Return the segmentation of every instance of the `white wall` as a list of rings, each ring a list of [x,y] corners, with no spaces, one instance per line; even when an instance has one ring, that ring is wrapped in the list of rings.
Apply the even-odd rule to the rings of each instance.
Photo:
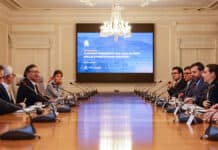
[[[38,64],[43,75],[47,77],[52,73],[54,69],[62,69],[64,73],[64,77],[67,83],[70,81],[75,81],[75,23],[100,23],[109,18],[109,10],[99,10],[90,9],[78,10],[50,10],[39,11],[35,10],[15,11],[11,11],[8,18],[9,22],[9,27],[8,29],[10,40],[8,51],[9,55],[1,47],[0,51],[2,55],[1,58],[2,63],[9,61],[9,63],[13,66],[18,74],[22,74],[24,68],[27,64],[34,63]],[[217,55],[218,35],[218,11],[206,11],[202,12],[194,11],[186,11],[161,9],[147,10],[140,9],[138,10],[126,10],[123,15],[124,18],[132,23],[155,23],[155,80],[169,80],[171,67],[178,65],[185,66],[195,61],[201,61],[205,63],[217,63],[218,59]],[[109,83],[111,84],[100,83],[96,84],[92,83],[86,84],[84,83],[80,85],[84,87],[89,86],[96,87],[101,91],[113,91],[114,89],[118,89],[122,91],[132,91],[134,87],[141,87],[147,85],[143,83]],[[1,34],[0,35],[0,44],[7,45],[5,38],[7,31],[7,27],[0,25]]]

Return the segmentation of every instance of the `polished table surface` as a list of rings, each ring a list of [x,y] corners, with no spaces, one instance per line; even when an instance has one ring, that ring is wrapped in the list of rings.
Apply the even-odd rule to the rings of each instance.
[[[81,104],[78,108],[74,108],[71,113],[59,114],[58,118],[62,121],[54,123],[34,123],[37,132],[41,137],[41,139],[14,141],[0,141],[0,150],[191,150],[195,149],[202,150],[218,150],[218,142],[212,142],[205,140],[200,140],[200,137],[204,132],[208,125],[207,123],[195,125],[189,127],[185,124],[173,123],[174,115],[165,113],[161,109],[156,107],[152,103],[145,102],[133,94],[129,93],[105,93],[103,94],[99,94],[91,98],[90,100],[81,102]],[[28,123],[28,118],[23,114],[9,114],[0,116],[0,133],[13,129],[17,127],[22,127]]]

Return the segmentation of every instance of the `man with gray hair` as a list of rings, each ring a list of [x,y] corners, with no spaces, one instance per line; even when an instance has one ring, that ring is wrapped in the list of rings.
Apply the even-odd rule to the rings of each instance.
[[[14,79],[15,75],[13,72],[13,70],[11,66],[5,65],[4,67],[3,65],[4,71],[3,71],[4,73],[3,80],[0,84],[0,98],[10,103],[16,104],[16,102],[14,96],[10,87],[10,86],[12,83]]]

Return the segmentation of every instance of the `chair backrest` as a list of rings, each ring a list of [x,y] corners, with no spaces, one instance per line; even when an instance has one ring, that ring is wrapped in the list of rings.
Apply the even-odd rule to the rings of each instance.
[[[16,99],[18,88],[19,88],[18,84],[19,86],[20,82],[24,77],[21,75],[16,75],[16,76],[13,81],[12,85],[11,85],[13,93]]]
[[[38,83],[39,91],[44,95],[46,95],[46,90],[43,76],[40,76]]]

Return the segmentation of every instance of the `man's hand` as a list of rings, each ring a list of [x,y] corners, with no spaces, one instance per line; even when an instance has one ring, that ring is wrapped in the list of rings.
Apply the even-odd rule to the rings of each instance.
[[[26,108],[26,104],[23,102],[18,104],[23,108]]]
[[[168,81],[167,83],[167,87],[168,89],[173,87],[173,85],[172,81]]]
[[[218,109],[218,104],[216,104],[211,107],[213,109]]]
[[[186,99],[185,97],[184,103],[191,104],[193,104],[194,100],[192,97],[187,97]]]
[[[211,104],[209,100],[204,100],[203,103],[203,107],[208,108],[210,108]]]
[[[184,93],[179,93],[178,96],[178,98],[182,98],[184,95]]]

